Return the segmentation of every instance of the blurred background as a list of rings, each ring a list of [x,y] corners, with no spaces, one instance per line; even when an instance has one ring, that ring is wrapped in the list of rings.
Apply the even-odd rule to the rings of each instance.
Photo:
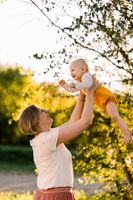
[[[57,126],[67,121],[75,104],[77,94],[73,95],[66,92],[58,86],[58,80],[63,78],[67,81],[71,80],[69,69],[69,63],[74,59],[78,57],[83,57],[87,61],[91,73],[96,74],[97,78],[115,93],[118,100],[118,110],[128,125],[131,130],[133,130],[133,57],[132,20],[133,2],[129,0],[127,1],[96,0],[82,1],[68,0],[64,1],[40,0],[7,0],[5,1],[0,1],[0,75],[0,174],[0,199],[4,200],[19,199],[31,200],[36,186],[36,170],[33,162],[32,151],[29,145],[30,136],[26,136],[20,133],[17,124],[20,113],[27,106],[32,104],[49,109],[54,120],[53,127]],[[133,142],[126,146],[122,146],[122,134],[116,125],[105,112],[95,107],[93,126],[82,135],[71,142],[66,144],[72,153],[76,180],[75,191],[76,198],[79,200],[107,199],[108,200],[117,199],[133,199],[132,187],[133,183]],[[23,180],[24,189],[18,184]],[[33,187],[28,187],[32,181]],[[26,177],[30,180],[29,183]]]

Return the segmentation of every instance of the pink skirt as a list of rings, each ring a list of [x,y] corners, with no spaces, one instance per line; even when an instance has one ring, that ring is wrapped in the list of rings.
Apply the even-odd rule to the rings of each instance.
[[[32,200],[75,200],[74,196],[71,190],[72,190],[71,187],[60,187],[56,188],[53,188],[45,190],[37,190],[34,196],[34,199]]]

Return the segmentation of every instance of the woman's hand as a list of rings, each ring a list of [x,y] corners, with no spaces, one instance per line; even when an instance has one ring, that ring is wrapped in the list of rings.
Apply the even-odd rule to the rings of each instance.
[[[80,91],[79,96],[78,100],[79,98],[79,100],[84,102],[85,100],[85,95],[86,97],[85,92],[84,90],[80,90],[79,93]]]
[[[93,78],[93,84],[91,88],[84,89],[83,91],[81,90],[79,91],[85,94],[86,95],[88,94],[86,93],[94,92],[97,88],[98,86],[99,88],[100,83],[99,82],[96,78],[95,76],[91,77]]]
[[[98,88],[96,87],[99,87],[100,83],[99,82],[96,78],[94,74],[93,77],[93,84],[91,88],[90,87],[89,91],[94,91]]]

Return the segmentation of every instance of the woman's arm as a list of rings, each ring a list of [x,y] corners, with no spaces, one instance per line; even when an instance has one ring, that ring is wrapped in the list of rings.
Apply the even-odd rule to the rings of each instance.
[[[68,141],[73,139],[82,133],[82,131],[86,130],[88,127],[88,126],[92,124],[93,107],[93,99],[94,91],[98,85],[98,81],[97,83],[95,80],[94,85],[91,89],[86,89],[86,98],[82,114],[81,118],[77,121],[64,126],[62,126],[59,128],[59,132],[57,144],[64,143]]]
[[[80,89],[80,93],[79,96],[77,100],[77,102],[70,117],[69,121],[68,121],[65,123],[61,125],[60,124],[60,128],[62,126],[64,126],[64,127],[71,123],[75,122],[81,118],[81,115],[83,110],[85,99],[85,95]]]
[[[80,119],[81,117],[82,112],[83,110],[85,99],[85,95],[81,90],[78,98],[77,101],[77,102],[73,111],[70,118],[69,123],[75,122],[76,121]]]

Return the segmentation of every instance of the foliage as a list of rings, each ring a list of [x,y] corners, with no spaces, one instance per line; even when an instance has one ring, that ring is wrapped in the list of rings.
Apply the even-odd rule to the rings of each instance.
[[[130,199],[128,190],[132,190],[133,178],[133,165],[132,161],[133,157],[132,149],[132,144],[126,147],[122,145],[122,136],[119,130],[113,122],[112,122],[107,114],[102,112],[100,113],[98,109],[96,109],[93,124],[94,125],[80,137],[77,143],[75,149],[76,147],[74,158],[74,162],[75,170],[83,173],[83,177],[82,182],[86,183],[87,182],[100,182],[105,184],[105,190],[112,190],[112,193],[116,198],[119,193],[124,196],[128,199]],[[132,126],[133,116],[132,111],[133,113],[133,100],[131,96],[129,103],[124,103],[126,97],[124,98],[119,96],[119,100],[120,104],[119,109],[123,119],[126,112],[126,118],[125,120],[131,129]]]
[[[3,200],[32,200],[33,198],[33,194],[29,193],[24,194],[20,194],[4,193],[0,193],[0,199]],[[74,190],[74,195],[76,200],[99,200],[99,198],[95,196],[89,196],[82,191]],[[107,200],[112,200],[110,199],[109,199],[109,195],[105,195],[100,199]]]
[[[0,75],[0,125],[1,129],[0,132],[0,143],[16,143],[18,142],[17,138],[19,138],[15,120],[17,115],[18,111],[24,103],[22,100],[28,88],[31,83],[31,76],[29,72],[23,70],[16,66],[15,68],[10,68],[5,66],[1,66]]]
[[[0,4],[5,2],[7,0],[0,0]]]
[[[3,200],[32,200],[33,198],[33,194],[28,193],[24,194],[19,194],[5,193],[1,192],[0,195],[0,199]]]
[[[0,144],[25,144],[28,142],[28,138],[24,137],[18,130],[17,124],[16,122],[22,110],[29,105],[34,104],[41,107],[45,107],[50,110],[51,114],[54,118],[54,126],[61,123],[63,120],[66,121],[70,115],[74,101],[72,101],[72,97],[60,95],[57,86],[50,84],[45,83],[41,84],[41,85],[32,80],[32,75],[29,71],[25,71],[19,67],[15,68],[9,68],[3,67],[0,72],[0,128],[1,126],[0,133]],[[64,109],[65,111],[65,116],[64,113]]]
[[[74,192],[75,199],[78,200],[127,200],[127,198],[125,198],[121,195],[120,195],[116,197],[112,196],[108,193],[105,194],[101,193],[99,194],[101,195],[96,196],[98,195],[88,195],[83,191],[76,190],[72,191]],[[33,198],[33,194],[31,193],[19,194],[7,193],[1,192],[0,195],[0,199],[3,200],[32,200]],[[131,198],[130,199],[132,198],[132,193],[133,192],[129,191],[131,193],[129,194]]]
[[[72,148],[74,165],[74,170],[83,175],[83,182],[102,182],[105,186],[104,191],[108,191],[109,195],[113,195],[115,199],[119,194],[125,196],[119,198],[126,198],[130,200],[128,193],[133,183],[133,166],[132,161],[133,157],[132,148],[132,143],[128,146],[122,146],[122,136],[118,128],[111,120],[107,114],[95,107],[95,110],[93,124],[84,134],[66,145],[70,148]],[[36,83],[32,80],[31,74],[22,71],[18,68],[16,69],[8,69],[0,72],[0,83],[1,97],[0,101],[1,105],[0,110],[0,127],[1,132],[0,136],[2,144],[14,144],[16,143],[27,144],[29,138],[18,133],[17,127],[15,121],[19,112],[24,109],[27,105],[36,104],[39,106],[48,108],[54,120],[53,127],[63,123],[68,120],[75,103],[74,97],[70,96],[66,93],[61,92],[57,86],[50,84],[44,83],[40,85]],[[118,95],[118,108],[122,116],[129,126],[132,128],[133,114],[133,97],[127,94],[123,96]]]
[[[53,26],[57,28],[59,35],[61,35],[57,42],[60,46],[59,50],[56,53],[55,51],[50,53],[45,52],[40,56],[48,60],[51,64],[47,70],[50,70],[56,67],[58,68],[58,72],[60,72],[60,67],[65,65],[63,63],[69,63],[71,58],[82,52],[84,56],[87,55],[87,59],[93,61],[94,65],[94,69],[97,74],[101,74],[100,71],[110,72],[111,74],[110,68],[114,69],[116,74],[118,73],[120,75],[120,79],[126,83],[132,84],[133,78],[132,47],[130,44],[132,36],[132,30],[131,28],[133,24],[132,17],[132,0],[125,0],[113,1],[109,0],[105,1],[99,0],[88,0],[80,1],[72,0],[62,1],[64,2],[49,0],[51,1],[44,0],[38,1],[34,1],[30,0],[31,3],[38,8],[38,9],[44,16],[49,22],[49,27]],[[38,59],[37,53],[34,57]],[[57,69],[56,72],[57,75]]]

